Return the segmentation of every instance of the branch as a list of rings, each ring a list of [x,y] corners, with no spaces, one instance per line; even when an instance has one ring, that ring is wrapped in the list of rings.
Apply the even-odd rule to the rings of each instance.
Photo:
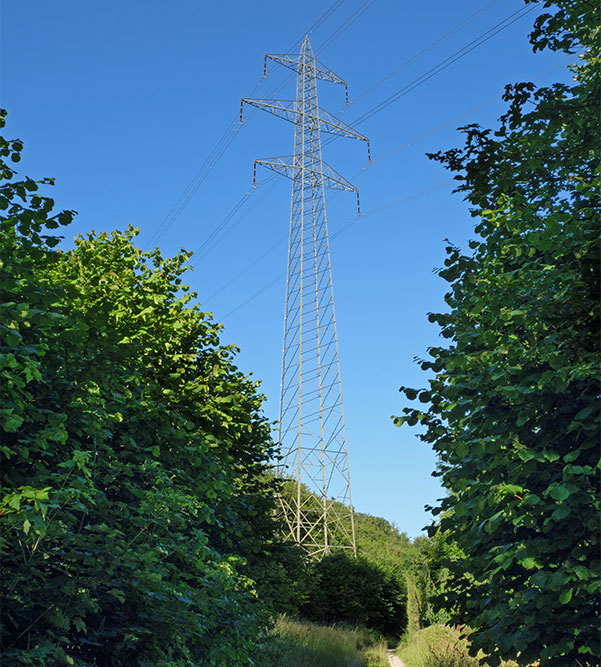
[[[15,642],[17,641],[37,623],[43,616],[55,606],[55,603],[52,603],[49,607],[38,616],[31,624],[16,637]]]

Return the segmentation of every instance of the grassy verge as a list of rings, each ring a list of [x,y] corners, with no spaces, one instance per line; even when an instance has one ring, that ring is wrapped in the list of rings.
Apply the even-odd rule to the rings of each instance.
[[[387,667],[386,650],[386,643],[378,634],[365,629],[336,626],[323,626],[282,616],[278,620],[275,626],[265,637],[253,656],[254,664],[258,667]]]
[[[405,662],[407,667],[485,667],[485,663],[481,662],[483,656],[479,655],[478,659],[470,656],[468,652],[469,644],[467,640],[460,637],[460,633],[449,626],[435,625],[423,629],[409,636],[409,637],[397,652],[400,658]],[[515,662],[502,662],[500,667],[518,667]]]

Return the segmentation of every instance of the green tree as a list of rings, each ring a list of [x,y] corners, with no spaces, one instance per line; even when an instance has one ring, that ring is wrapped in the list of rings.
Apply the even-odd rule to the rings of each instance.
[[[478,221],[468,254],[449,244],[442,276],[450,285],[446,313],[429,315],[449,343],[428,350],[432,358],[420,363],[433,376],[426,390],[402,388],[407,398],[430,405],[426,410],[407,406],[396,422],[425,425],[424,438],[440,456],[439,474],[449,494],[433,512],[443,516],[440,523],[467,557],[450,561],[450,602],[475,631],[473,647],[492,654],[491,665],[503,657],[555,666],[599,665],[599,428],[600,424],[599,311],[599,206],[599,6],[583,0],[544,0],[548,12],[537,19],[530,38],[535,50],[583,51],[571,85],[557,84],[541,89],[528,82],[506,86],[508,108],[495,131],[467,126],[465,147],[433,155],[453,172]]]
[[[355,625],[359,624],[391,636],[399,636],[406,626],[406,591],[404,583],[390,568],[386,568],[362,558],[355,558],[342,552],[337,552],[323,557],[320,561],[313,561],[309,566],[312,582],[310,593],[307,601],[300,609],[301,614],[307,619],[326,623],[343,622]]]
[[[396,526],[383,518],[363,513],[355,512],[354,517],[355,534],[357,550],[359,555],[379,564],[402,568],[410,558],[409,553],[413,551],[411,541],[405,533],[399,532]]]
[[[453,552],[454,545],[439,531],[431,538],[420,536],[411,541],[405,533],[399,532],[398,528],[383,518],[355,512],[355,532],[358,555],[379,566],[393,573],[407,589],[407,617],[409,626],[422,626],[448,621],[449,613],[441,607],[437,598],[445,589],[445,583],[448,576],[448,570],[442,557],[442,553]]]
[[[79,237],[72,251],[60,252],[52,230],[71,221],[72,211],[52,215],[53,201],[38,193],[38,184],[30,179],[19,181],[3,160],[0,193],[3,298],[0,328],[2,335],[2,477],[0,554],[2,565],[2,665],[30,664],[175,665],[203,664],[244,665],[269,611],[264,600],[277,594],[277,583],[268,574],[279,549],[273,519],[273,478],[266,474],[274,449],[255,384],[234,366],[235,347],[219,344],[219,326],[191,303],[195,296],[183,282],[187,252],[165,260],[157,250],[146,254],[134,246],[135,230]],[[18,160],[21,142],[1,140],[0,155]]]

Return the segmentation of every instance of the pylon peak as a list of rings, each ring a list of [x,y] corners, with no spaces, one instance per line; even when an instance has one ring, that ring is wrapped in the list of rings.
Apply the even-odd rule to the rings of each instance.
[[[306,35],[303,41],[302,50],[301,48],[301,53],[314,55],[313,54],[313,53],[310,41],[308,35]]]

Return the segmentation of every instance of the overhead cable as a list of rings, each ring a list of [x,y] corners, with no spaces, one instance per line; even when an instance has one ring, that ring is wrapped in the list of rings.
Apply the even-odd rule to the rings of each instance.
[[[413,63],[433,49],[441,44],[480,16],[501,0],[491,0],[490,2],[463,21],[458,24],[449,31],[413,56],[404,62],[368,88],[355,97],[350,100],[349,105],[353,105],[387,82]]]
[[[403,204],[449,186],[456,181],[452,179],[438,185],[395,201],[367,212],[353,218],[335,232],[329,239],[333,240],[345,232],[358,221],[387,209]],[[266,284],[260,289],[229,312],[222,318],[224,320],[251,302],[267,290],[285,277],[286,272],[280,274]],[[211,295],[211,299],[218,294],[249,270],[268,254],[281,244],[287,238],[284,236],[275,243],[259,257],[257,258],[234,278]]]
[[[360,216],[355,216],[332,234],[329,240],[334,240],[361,219],[402,204],[444,188],[454,183],[454,180],[450,180],[433,187],[370,210]],[[425,139],[453,124],[464,117],[500,100],[502,96],[494,96],[444,123],[412,140],[401,145],[374,160],[372,164],[377,163],[416,143]],[[286,240],[287,234],[283,236],[225,284],[208,297],[206,301],[209,301],[222,292],[247,273],[263,259]],[[285,273],[278,276],[226,314],[224,320],[255,299],[280,280],[285,277]],[[534,81],[543,77],[558,69],[565,67],[567,61],[563,61],[540,72],[533,77]],[[574,57],[572,53],[566,60],[570,60]],[[355,176],[359,175],[365,168],[364,166]]]
[[[496,95],[453,117],[447,121],[408,141],[373,159],[358,169],[350,178],[351,182],[363,174],[368,167],[372,167],[406,149],[431,137],[461,120],[501,100],[502,95]],[[245,212],[225,231],[207,247],[203,244],[195,253],[190,262],[191,265],[195,265],[215,248],[242,220],[250,210]],[[262,187],[269,182],[269,187],[252,203],[251,208],[255,206],[270,193],[277,184],[275,175],[270,175],[263,182]],[[567,62],[573,59],[571,54],[567,59],[532,76],[534,82],[558,69],[565,67]],[[236,204],[235,211],[230,211],[224,218],[226,225],[230,222],[240,207]],[[330,199],[337,197],[341,191],[335,191],[330,195]],[[250,197],[252,190],[243,195],[246,200]],[[222,222],[218,227],[222,230],[225,226]],[[200,251],[202,255],[197,255]],[[243,271],[240,275],[247,272]]]
[[[288,239],[288,234],[284,234],[271,246],[257,257],[249,264],[226,283],[206,298],[205,301],[209,302],[246,274],[275,249],[283,244]]]
[[[169,212],[154,231],[144,247],[148,247],[159,242],[171,227],[211,172],[219,160],[227,150],[238,134],[240,126],[237,120],[233,120],[227,127],[209,154],[179,197]],[[309,27],[309,32],[313,32],[319,27],[343,4],[344,0],[335,0],[325,12]],[[250,95],[252,97],[263,84],[263,81],[259,81]],[[277,88],[270,94],[276,94],[285,82]]]
[[[269,194],[270,194],[278,182],[274,174],[266,179],[262,186],[257,187],[264,187],[265,183],[269,183],[269,185],[259,197],[255,197],[253,202],[244,213],[239,216],[235,223],[226,230],[225,228],[231,221],[250,197],[254,189],[247,192],[222,220],[213,231],[194,252],[194,255],[190,263],[192,265],[196,264],[206,256],[243,220],[245,216]]]
[[[319,28],[336,10],[345,0],[336,0],[312,26],[307,30],[306,34],[309,35]],[[296,46],[301,42],[305,35],[294,45]]]
[[[153,233],[146,246],[159,242],[182,212],[199,188],[236,137],[240,127],[236,121],[232,121],[209,155],[159,226]],[[390,96],[357,119],[356,123],[363,122],[388,106],[392,103],[446,68],[494,36],[533,9],[535,4],[517,11],[496,25],[425,73]],[[324,50],[377,0],[366,0],[363,4],[337,28],[318,50]],[[318,25],[343,3],[337,0],[314,25]],[[277,88],[284,85],[290,77]],[[262,84],[257,84],[256,88]]]
[[[377,1],[375,0],[365,0],[354,13],[350,15],[325,41],[316,50],[317,53],[322,52],[326,49],[342,34],[368,9]]]
[[[374,115],[427,81],[493,37],[536,8],[535,4],[519,9],[451,55],[408,84],[407,84],[360,116],[354,122],[354,124],[363,123]]]
[[[239,131],[239,126],[234,120],[228,127],[215,146],[199,168],[194,176],[180,195],[165,218],[161,222],[148,241],[146,247],[158,243],[178,217],[215,166],[215,165],[231,144]]]
[[[328,47],[337,38],[377,0],[365,0],[361,6],[343,22],[317,51],[321,51]],[[198,180],[189,186],[190,190],[185,196],[179,198],[183,200],[178,207],[174,207],[175,212],[162,228],[159,235],[159,239],[165,233],[187,204],[208,175],[207,171],[206,175],[202,174]],[[215,236],[234,216],[250,198],[253,192],[251,189],[234,207],[208,236],[200,248],[205,248]],[[330,7],[310,29],[309,32],[313,31],[318,27],[341,5],[344,0],[339,0],[333,3]],[[270,93],[274,95],[295,76],[291,73]],[[246,123],[257,112],[254,108],[247,116]],[[235,134],[228,143],[223,152],[227,149],[233,140]],[[259,83],[249,97],[254,95]],[[216,160],[209,166],[212,170]],[[216,158],[221,157],[222,153]],[[238,122],[238,130],[240,125]]]

